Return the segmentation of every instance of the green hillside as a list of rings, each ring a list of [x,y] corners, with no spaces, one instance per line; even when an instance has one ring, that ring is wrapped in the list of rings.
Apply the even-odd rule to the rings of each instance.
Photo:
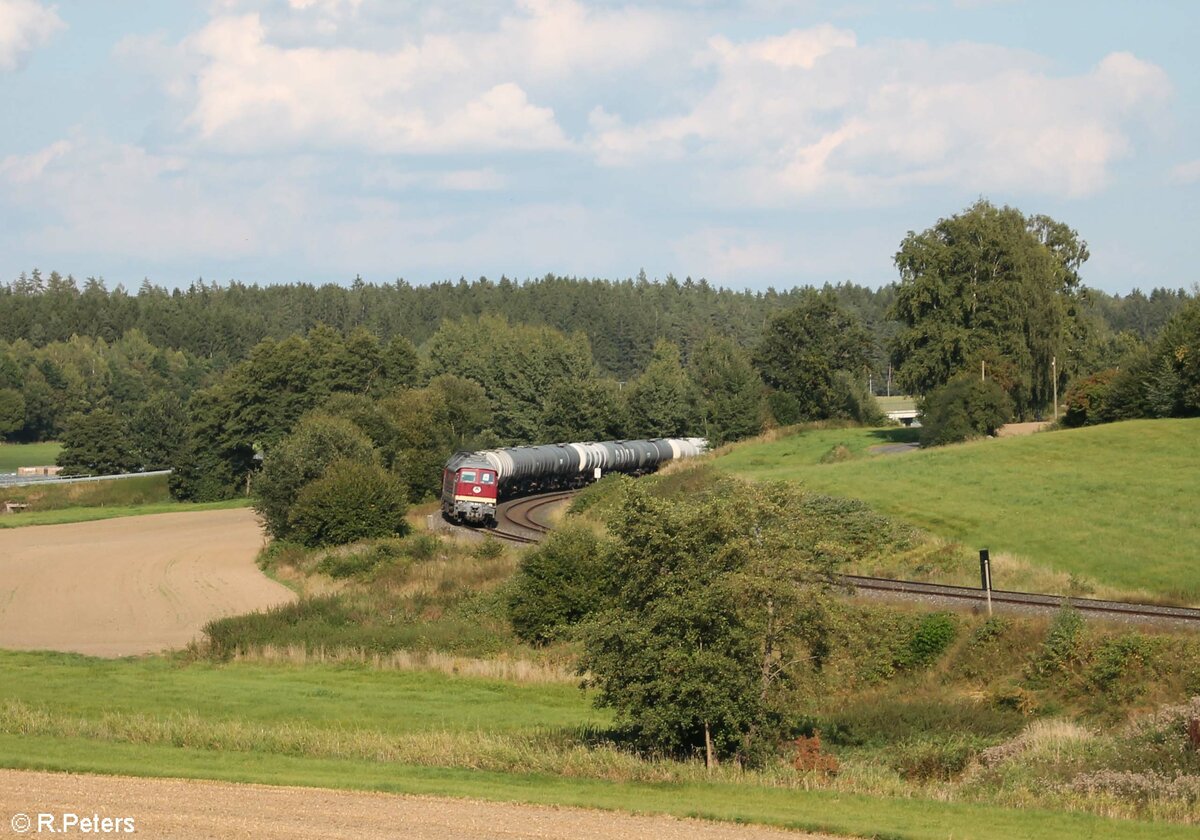
[[[720,469],[749,478],[798,480],[817,491],[865,500],[881,511],[901,518],[938,535],[960,541],[968,548],[1004,552],[1061,572],[1088,577],[1114,587],[1200,602],[1200,419],[1137,421],[887,455],[871,454],[872,445],[898,442],[912,433],[901,429],[819,429],[772,441],[737,447],[714,462]]]

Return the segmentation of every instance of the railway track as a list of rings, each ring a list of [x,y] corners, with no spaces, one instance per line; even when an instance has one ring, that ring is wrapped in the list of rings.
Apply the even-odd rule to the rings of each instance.
[[[520,498],[499,504],[497,511],[498,526],[490,532],[495,536],[506,540],[523,544],[537,543],[551,529],[534,517],[535,512],[573,496],[576,491],[570,490]]]
[[[1084,614],[1103,619],[1132,622],[1149,622],[1187,626],[1200,629],[1200,609],[1135,603],[1000,590],[992,590],[990,600],[994,608],[1005,611],[1035,613],[1053,612],[1067,604]],[[853,589],[884,597],[891,596],[961,607],[969,605],[975,608],[986,608],[988,597],[984,591],[976,588],[852,575],[840,575],[840,580]]]
[[[993,590],[990,597],[993,609],[1009,612],[1052,613],[1067,603],[1084,614],[1106,620],[1174,625],[1200,629],[1200,609],[1133,603],[1002,590]],[[987,594],[979,588],[853,575],[838,575],[838,581],[854,591],[877,597],[891,597],[959,608],[986,609]],[[521,498],[504,503],[498,509],[499,526],[490,533],[500,538],[523,544],[537,543],[551,528],[534,518],[534,512],[571,496],[574,490]]]

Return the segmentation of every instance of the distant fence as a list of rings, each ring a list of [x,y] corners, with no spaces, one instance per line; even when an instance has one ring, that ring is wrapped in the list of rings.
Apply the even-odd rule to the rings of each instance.
[[[0,487],[9,487],[47,484],[51,485],[115,480],[153,476],[169,475],[172,471],[168,470],[98,476],[73,476],[69,477],[51,476],[19,476],[15,474],[0,474]]]

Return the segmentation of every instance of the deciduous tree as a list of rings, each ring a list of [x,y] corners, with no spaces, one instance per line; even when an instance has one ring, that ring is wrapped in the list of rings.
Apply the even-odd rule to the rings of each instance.
[[[1059,387],[1064,389],[1073,354],[1086,340],[1086,323],[1082,316],[1079,269],[1088,257],[1087,246],[1072,229],[1045,216],[1027,217],[1013,207],[998,208],[983,199],[961,213],[938,221],[933,227],[919,233],[908,233],[894,259],[901,278],[892,313],[903,324],[892,345],[899,385],[915,394],[929,393],[965,370],[977,370],[982,360],[1004,371],[1004,384],[1021,415],[1041,412],[1052,402],[1052,359],[1058,358]]]
[[[833,294],[806,290],[797,304],[769,319],[754,354],[754,363],[767,386],[787,398],[771,400],[773,409],[786,410],[796,416],[775,418],[783,423],[843,416],[846,396],[838,386],[836,372],[843,371],[857,375],[864,375],[871,356],[871,338],[856,318],[840,308]]]

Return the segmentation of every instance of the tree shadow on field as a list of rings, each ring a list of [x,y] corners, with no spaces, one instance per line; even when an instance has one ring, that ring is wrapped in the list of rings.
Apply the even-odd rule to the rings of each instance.
[[[870,436],[879,440],[881,444],[898,444],[919,443],[920,429],[915,427],[899,426],[870,430]]]

